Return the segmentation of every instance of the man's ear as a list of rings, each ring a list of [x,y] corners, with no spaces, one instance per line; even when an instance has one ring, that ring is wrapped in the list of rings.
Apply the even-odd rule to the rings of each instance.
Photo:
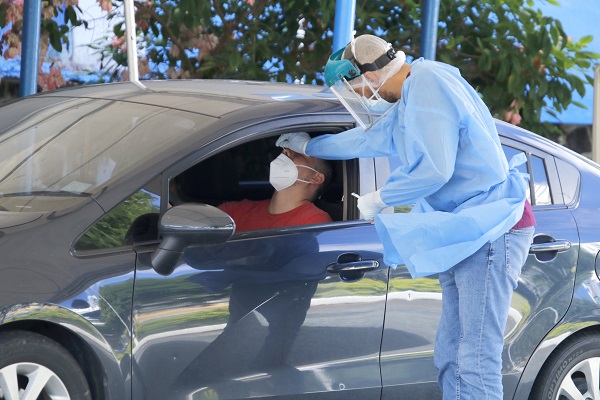
[[[325,178],[323,173],[319,172],[317,172],[310,180],[310,182],[317,185],[321,185],[324,182]]]

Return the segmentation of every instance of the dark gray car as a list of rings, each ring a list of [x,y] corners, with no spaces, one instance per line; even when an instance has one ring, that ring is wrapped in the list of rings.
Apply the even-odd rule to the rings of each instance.
[[[333,180],[315,204],[329,213],[334,222],[236,233],[234,220],[215,207],[225,201],[269,198],[268,165],[280,153],[274,144],[279,134],[302,130],[314,135],[342,132],[354,126],[353,119],[327,90],[316,86],[233,81],[150,81],[144,89],[130,83],[92,86],[37,95],[0,107],[0,399],[136,399],[209,400],[278,398],[285,399],[441,399],[432,362],[434,340],[441,310],[441,291],[436,276],[412,280],[404,266],[393,270],[382,262],[382,248],[372,224],[360,219],[352,192],[363,194],[380,188],[397,162],[394,158],[358,159],[333,162]],[[531,175],[530,198],[538,224],[535,239],[512,302],[504,350],[505,399],[600,399],[600,286],[597,269],[600,248],[599,209],[600,166],[541,137],[498,121],[497,126],[508,158],[522,151],[528,158],[522,169]],[[384,211],[408,212],[410,205]]]

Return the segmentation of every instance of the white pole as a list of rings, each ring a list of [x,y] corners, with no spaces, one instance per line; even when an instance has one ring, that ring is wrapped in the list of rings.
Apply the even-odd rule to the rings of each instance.
[[[596,163],[600,163],[600,64],[597,64],[594,70],[594,88],[593,112],[592,135],[592,160],[596,162]]]
[[[129,80],[133,83],[145,89],[146,89],[139,81],[136,35],[136,30],[133,0],[124,0],[126,35],[127,57],[129,73]]]

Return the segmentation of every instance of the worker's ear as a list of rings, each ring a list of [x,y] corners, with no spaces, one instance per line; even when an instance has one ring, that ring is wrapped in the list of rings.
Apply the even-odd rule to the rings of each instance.
[[[380,80],[378,74],[372,71],[368,71],[364,73],[365,78],[376,88],[378,88],[380,85]]]

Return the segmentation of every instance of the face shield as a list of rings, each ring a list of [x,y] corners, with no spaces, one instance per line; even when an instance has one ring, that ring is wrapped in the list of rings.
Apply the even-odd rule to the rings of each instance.
[[[343,76],[330,87],[332,91],[345,107],[362,127],[367,131],[381,117],[390,110],[393,105],[380,97],[377,89],[373,87],[371,83],[361,75],[353,80],[349,81]]]
[[[371,128],[375,122],[388,112],[393,105],[382,98],[378,91],[388,78],[399,70],[405,59],[404,52],[399,52],[401,56],[397,59],[396,53],[387,42],[377,38],[387,45],[382,54],[371,63],[359,64],[354,58],[342,59],[345,49],[341,49],[331,55],[325,67],[325,81],[334,94],[351,114],[363,129],[367,130]],[[376,88],[363,74],[368,71],[377,71],[389,64],[392,60],[396,60],[397,68],[391,69],[380,85]],[[349,45],[351,49],[351,54],[355,54],[354,45],[355,39]]]

